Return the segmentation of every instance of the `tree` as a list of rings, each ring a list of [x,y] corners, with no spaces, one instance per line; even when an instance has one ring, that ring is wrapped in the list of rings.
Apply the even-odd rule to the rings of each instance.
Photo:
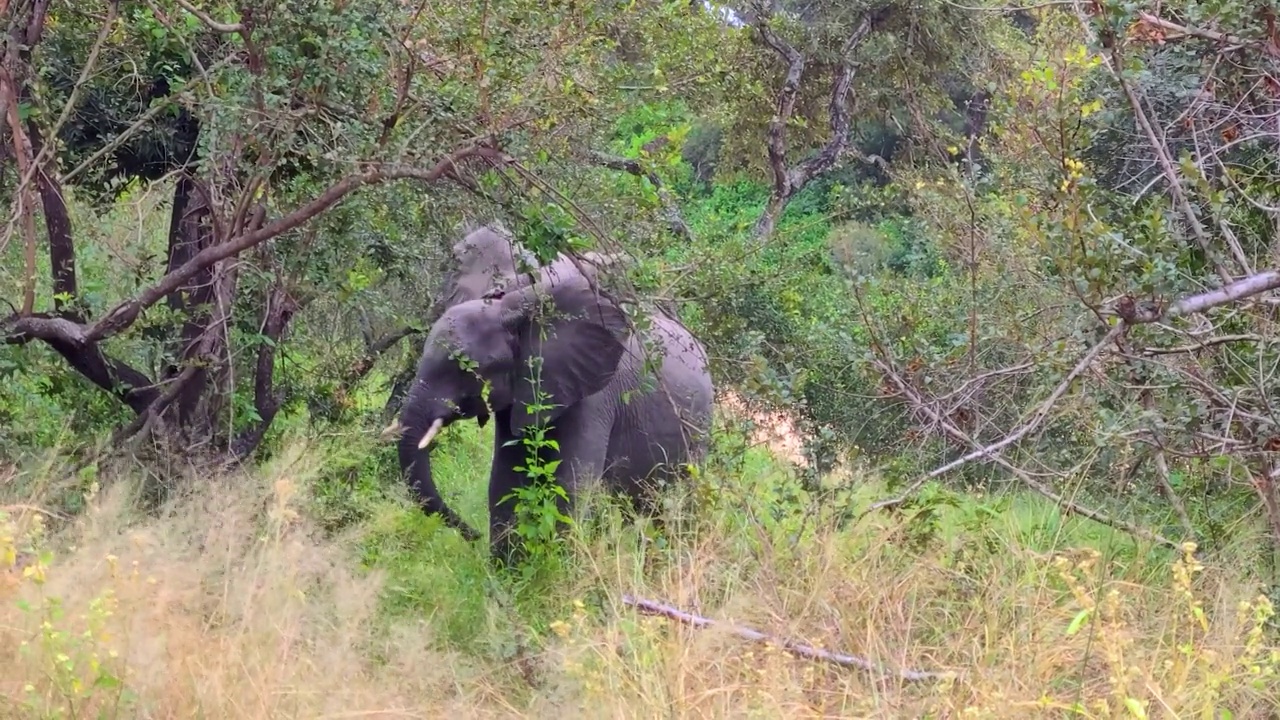
[[[978,85],[992,47],[988,36],[1002,24],[948,4],[856,3],[808,3],[798,4],[754,2],[733,9],[749,26],[750,45],[743,47],[739,60],[745,73],[769,77],[768,90],[756,80],[733,109],[726,153],[751,160],[770,180],[770,196],[752,232],[760,239],[771,236],[784,209],[809,183],[841,165],[848,155],[863,163],[883,164],[885,159],[857,151],[857,141],[885,124],[897,124],[923,151],[943,158],[946,142],[944,121],[954,114],[946,89],[955,77]],[[763,154],[757,146],[762,138],[765,146]]]
[[[568,5],[548,9],[521,0],[426,7],[381,0],[323,3],[307,0],[198,6],[186,0],[51,5],[43,0],[14,0],[2,66],[6,164],[15,166],[10,216],[21,229],[22,275],[13,278],[22,298],[0,325],[7,345],[50,347],[81,376],[119,400],[135,414],[124,435],[148,426],[188,446],[204,445],[219,454],[242,458],[259,445],[285,399],[274,378],[294,318],[352,287],[352,270],[373,275],[387,293],[404,292],[404,281],[430,292],[433,249],[453,243],[447,236],[424,242],[413,214],[388,212],[428,204],[458,221],[480,201],[536,215],[551,187],[541,176],[574,148],[590,144],[622,96],[612,82],[626,71],[613,53],[613,36],[675,11],[661,3],[626,8]],[[64,199],[81,194],[100,206],[157,183],[172,183],[171,219],[163,250],[165,267],[135,292],[84,293],[83,237],[72,227]],[[413,333],[393,324],[366,345],[376,355]],[[150,369],[126,358],[139,343],[159,346],[161,359]],[[39,280],[38,249],[43,243],[49,259],[47,291]]]

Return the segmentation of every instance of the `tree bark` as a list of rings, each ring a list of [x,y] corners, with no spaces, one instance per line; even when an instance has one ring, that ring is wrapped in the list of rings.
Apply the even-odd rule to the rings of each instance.
[[[62,187],[49,164],[45,163],[36,169],[37,190],[41,199],[46,228],[54,297],[54,309],[60,315],[83,322],[83,315],[79,307],[73,230]],[[33,157],[39,157],[43,154],[44,142],[41,132],[33,119],[27,122],[27,132],[31,140]]]
[[[176,338],[170,338],[167,350],[169,360],[163,372],[166,379],[176,378],[186,366],[195,361],[200,340],[209,329],[214,280],[212,268],[203,268],[166,297],[167,306],[185,318]],[[172,206],[166,272],[170,273],[188,262],[214,241],[209,207],[194,178],[188,172],[181,172],[175,186]],[[193,422],[197,404],[206,391],[209,371],[201,363],[173,403],[179,426],[186,427]]]
[[[771,236],[781,215],[789,203],[809,182],[832,169],[849,149],[851,122],[849,104],[854,69],[850,58],[867,36],[887,18],[887,11],[877,10],[866,14],[857,22],[840,50],[840,57],[834,67],[828,105],[829,136],[825,145],[812,155],[793,167],[787,164],[786,126],[793,114],[807,61],[805,56],[771,28],[772,14],[763,14],[756,19],[755,27],[762,42],[779,56],[787,65],[787,70],[775,101],[775,111],[767,130],[767,152],[773,177],[771,195],[753,230],[754,237],[763,240]]]

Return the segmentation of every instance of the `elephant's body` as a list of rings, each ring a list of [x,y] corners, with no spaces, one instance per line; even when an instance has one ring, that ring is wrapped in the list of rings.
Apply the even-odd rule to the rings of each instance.
[[[405,429],[400,446],[400,462],[425,511],[439,514],[471,540],[479,536],[441,500],[430,472],[428,441],[442,426],[473,416],[482,426],[493,418],[495,435],[489,487],[490,541],[495,556],[507,557],[515,518],[513,503],[502,499],[528,479],[517,467],[527,465],[529,449],[519,440],[539,418],[548,424],[545,437],[556,441],[559,450],[544,448],[539,461],[560,460],[554,475],[571,500],[564,512],[572,512],[573,498],[586,486],[601,479],[606,489],[624,494],[646,505],[652,489],[647,480],[671,480],[683,474],[684,466],[704,458],[708,443],[713,390],[704,349],[677,320],[655,312],[645,335],[661,358],[655,376],[645,377],[647,349],[612,299],[591,288],[592,283],[562,258],[532,277],[519,277],[496,297],[485,297],[452,305],[432,327],[400,423]],[[540,382],[535,382],[527,361],[541,357]],[[560,406],[534,413],[528,405],[539,401]],[[481,378],[488,382],[488,404],[482,402]],[[458,354],[472,362],[470,371],[458,366]]]
[[[557,441],[561,451],[549,454],[547,459],[562,459],[556,478],[571,497],[599,479],[607,490],[644,502],[654,490],[645,481],[670,481],[682,474],[684,464],[700,462],[706,453],[713,394],[705,353],[685,327],[664,316],[655,316],[648,335],[652,347],[662,356],[660,365],[649,368],[655,375],[644,378],[646,350],[638,335],[629,336],[614,377],[601,391],[583,398],[557,418],[547,437]],[[515,438],[501,423],[495,424],[495,446],[501,446]],[[497,488],[498,498],[510,491],[511,487]]]
[[[630,338],[618,373],[613,382],[598,394],[604,404],[616,404],[603,475],[610,486],[634,496],[640,495],[636,482],[647,477],[673,478],[683,464],[700,462],[706,453],[713,398],[707,358],[701,346],[681,324],[663,315],[655,315],[648,335],[662,356],[660,365],[655,368],[658,388],[641,393],[644,350],[638,337]],[[624,393],[633,393],[627,403],[620,402]]]

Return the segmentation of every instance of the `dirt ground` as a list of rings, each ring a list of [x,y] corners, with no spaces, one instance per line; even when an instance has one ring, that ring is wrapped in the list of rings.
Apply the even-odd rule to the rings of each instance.
[[[755,427],[749,436],[753,443],[766,445],[778,456],[801,466],[807,466],[807,462],[803,455],[803,438],[794,419],[784,412],[750,412],[742,398],[730,390],[720,394],[717,404],[737,418],[749,418],[754,421]]]

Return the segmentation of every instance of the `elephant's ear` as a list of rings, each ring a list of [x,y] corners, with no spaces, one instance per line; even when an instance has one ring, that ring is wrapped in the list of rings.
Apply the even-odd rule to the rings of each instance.
[[[577,277],[555,283],[538,283],[502,298],[503,323],[517,341],[516,368],[511,416],[511,431],[517,435],[537,420],[554,420],[575,403],[601,390],[612,380],[625,349],[623,342],[628,330],[626,315],[610,298],[592,288],[584,278]],[[556,405],[534,415],[528,406],[535,402],[539,405]]]

